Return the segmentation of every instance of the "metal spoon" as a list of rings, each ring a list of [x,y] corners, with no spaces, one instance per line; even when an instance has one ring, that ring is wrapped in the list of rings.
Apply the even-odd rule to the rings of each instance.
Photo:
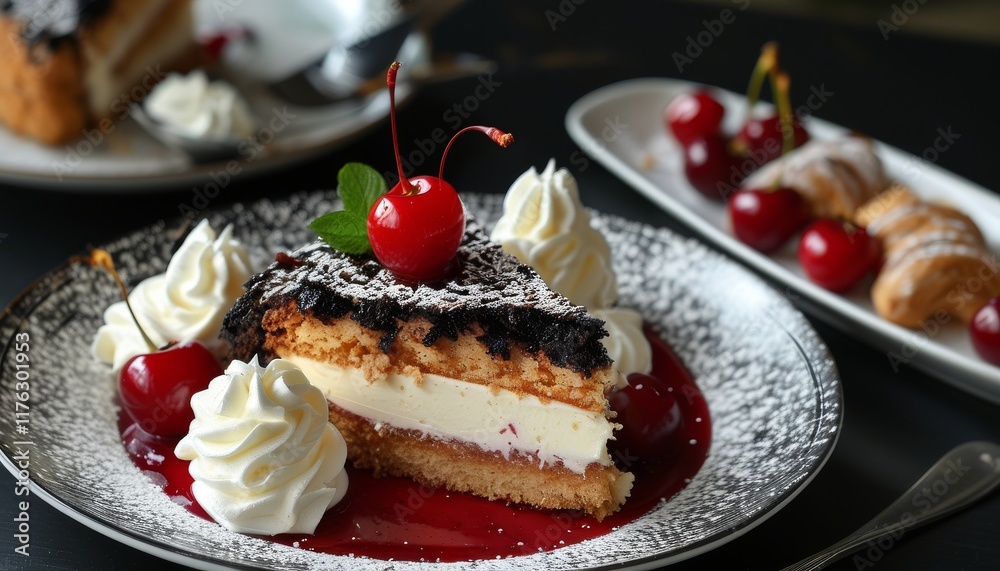
[[[936,520],[969,506],[990,493],[1000,484],[1000,446],[989,442],[975,441],[960,445],[947,453],[930,468],[916,483],[891,505],[873,519],[839,542],[818,553],[784,569],[781,571],[804,571],[820,569],[868,544],[876,544],[880,540],[891,536],[895,542],[909,530]]]

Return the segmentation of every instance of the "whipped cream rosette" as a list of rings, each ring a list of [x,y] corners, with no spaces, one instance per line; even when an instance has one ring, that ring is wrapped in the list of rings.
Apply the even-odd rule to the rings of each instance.
[[[216,522],[233,531],[250,534],[313,533],[324,513],[345,496],[349,479],[344,469],[347,453],[345,441],[337,429],[328,422],[328,404],[322,392],[310,383],[302,371],[283,359],[275,359],[265,368],[260,367],[255,356],[249,363],[234,360],[224,374],[213,380],[207,389],[194,395],[190,401],[196,416],[188,433],[174,449],[178,458],[191,461],[189,471],[194,479],[192,492],[197,501]]]
[[[605,308],[613,304],[617,297],[616,280],[610,264],[610,251],[604,237],[591,227],[589,214],[580,201],[576,180],[564,168],[556,172],[553,158],[539,176],[533,166],[513,183],[504,199],[503,212],[490,238],[502,244],[505,250],[536,270],[549,286],[577,304],[592,308]]]
[[[253,134],[255,124],[246,101],[232,85],[220,80],[210,80],[202,70],[196,70],[186,75],[170,74],[151,91],[144,103],[144,107],[148,115],[179,134],[195,138],[249,137]]]
[[[149,278],[137,285],[129,295],[129,300],[139,322],[152,341],[160,348],[170,342],[198,341],[219,355],[225,346],[218,338],[224,315],[243,291],[243,285],[251,276],[251,266],[246,248],[233,237],[231,224],[217,235],[204,219],[189,234],[168,264],[166,272]],[[100,327],[91,348],[95,357],[119,370],[131,357],[150,352],[124,301],[113,303],[104,313],[105,325]]]
[[[624,376],[634,372],[649,373],[652,365],[651,349],[643,334],[641,316],[632,309],[614,307],[617,297],[617,279],[612,266],[610,249],[604,237],[590,225],[590,214],[581,203],[576,181],[566,169],[556,170],[555,160],[551,158],[541,175],[532,167],[513,183],[504,199],[503,212],[491,235],[491,239],[502,244],[504,249],[535,270],[549,286],[575,303],[587,307],[590,313],[605,321],[610,336],[602,340],[618,371]]]

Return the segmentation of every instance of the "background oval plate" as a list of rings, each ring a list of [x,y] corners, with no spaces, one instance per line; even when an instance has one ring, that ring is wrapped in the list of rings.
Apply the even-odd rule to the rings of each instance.
[[[1000,404],[1000,368],[986,363],[976,354],[966,328],[934,323],[926,331],[911,330],[892,324],[876,314],[866,291],[859,287],[846,295],[834,294],[808,281],[797,262],[794,239],[783,250],[767,257],[731,236],[724,204],[703,197],[688,184],[683,172],[683,160],[679,145],[666,131],[661,116],[666,104],[678,94],[700,88],[712,89],[727,109],[725,131],[736,131],[746,96],[677,79],[642,78],[609,85],[585,95],[569,108],[565,121],[568,132],[578,145],[614,174],[717,247],[781,285],[786,296],[807,311],[850,334],[857,335],[885,351],[889,365],[912,364],[946,382]],[[874,146],[890,177],[910,186],[916,194],[926,198],[952,204],[975,219],[995,254],[1000,249],[1000,196],[918,158],[876,141]],[[830,139],[847,134],[846,129],[812,117],[807,126],[815,139]],[[983,270],[996,274],[997,259],[984,261]],[[628,126],[608,132],[608,121]]]

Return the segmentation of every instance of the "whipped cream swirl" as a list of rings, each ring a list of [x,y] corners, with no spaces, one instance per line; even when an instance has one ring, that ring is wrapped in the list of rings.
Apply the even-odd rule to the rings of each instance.
[[[630,309],[613,307],[617,297],[617,280],[612,266],[610,250],[604,237],[590,225],[590,213],[582,206],[576,181],[566,169],[556,170],[555,160],[551,158],[541,175],[532,167],[513,183],[504,199],[503,212],[491,235],[492,240],[500,243],[506,251],[533,268],[551,288],[605,321],[610,337],[601,340],[622,376],[637,372],[648,373],[651,369],[651,349],[643,334],[641,315]]]
[[[602,235],[591,227],[589,214],[580,201],[576,181],[566,169],[555,170],[555,160],[551,159],[540,176],[533,166],[514,182],[505,196],[502,215],[492,233],[491,238],[524,263],[534,268],[550,287],[575,303],[590,308],[610,307],[617,297],[616,280],[610,264],[610,250]]]
[[[170,342],[199,341],[220,356],[226,348],[219,338],[223,317],[243,291],[243,285],[251,276],[251,266],[246,248],[232,236],[232,225],[227,226],[218,236],[204,219],[190,233],[168,264],[166,272],[149,278],[137,285],[129,295],[129,300],[138,320],[153,342],[160,348]],[[122,300],[110,306],[104,313],[105,325],[100,327],[92,345],[92,351],[96,358],[118,370],[132,357],[149,351],[125,304]]]
[[[592,315],[605,321],[605,327],[609,334],[602,342],[613,361],[616,369],[625,376],[634,372],[649,373],[652,365],[651,347],[643,332],[642,316],[636,311],[628,308],[611,307],[611,308],[589,310]]]
[[[302,371],[287,361],[275,358],[266,368],[259,367],[256,355],[249,363],[233,361],[224,374],[214,379],[207,389],[194,395],[190,401],[195,414],[188,433],[174,449],[178,459],[191,460],[189,471],[193,478],[192,492],[199,503],[218,524],[240,533],[271,535],[282,533],[313,533],[324,513],[344,497],[348,486],[348,476],[344,469],[347,454],[345,441],[337,429],[328,422],[328,404],[322,392],[310,383]]]
[[[144,107],[149,116],[178,133],[192,138],[222,138],[231,136],[248,137],[252,135],[255,126],[246,101],[231,84],[220,80],[210,81],[202,70],[196,70],[185,76],[174,73],[170,74],[151,91],[144,103]]]

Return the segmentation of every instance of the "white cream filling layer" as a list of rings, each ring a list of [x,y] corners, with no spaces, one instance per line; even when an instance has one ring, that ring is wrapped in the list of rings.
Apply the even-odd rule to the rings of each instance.
[[[546,403],[531,395],[521,396],[509,390],[493,388],[427,373],[420,384],[412,377],[395,373],[369,384],[359,369],[340,367],[297,355],[282,355],[303,371],[312,384],[320,388],[331,402],[350,413],[400,429],[413,430],[438,439],[453,440],[475,445],[487,452],[498,452],[508,459],[513,451],[536,457],[541,466],[560,464],[577,473],[583,473],[589,464],[611,465],[606,443],[613,435],[614,425],[601,414],[588,411],[560,402],[553,401]]]

